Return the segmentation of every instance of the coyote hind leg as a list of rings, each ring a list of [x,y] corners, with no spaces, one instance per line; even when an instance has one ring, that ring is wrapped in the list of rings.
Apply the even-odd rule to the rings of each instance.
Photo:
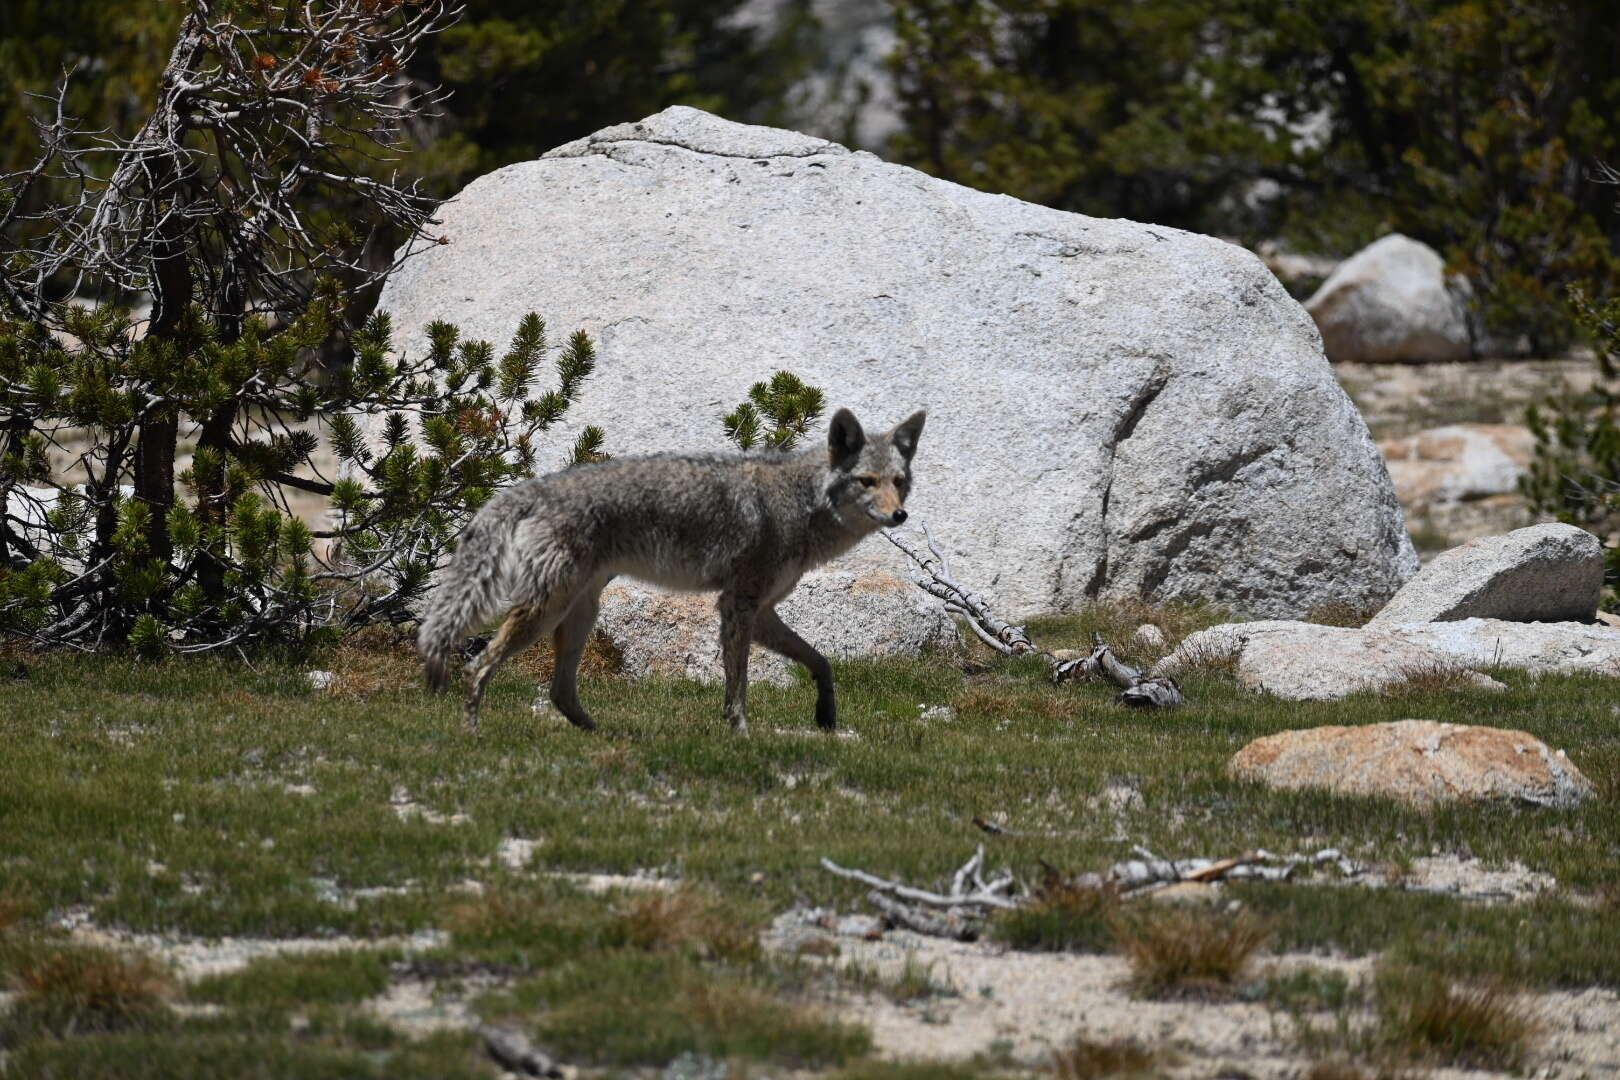
[[[832,731],[837,728],[837,709],[831,666],[825,657],[784,623],[773,607],[761,608],[755,617],[753,630],[754,640],[766,648],[802,665],[809,671],[817,687],[816,721],[823,730]]]
[[[724,716],[735,732],[747,733],[747,677],[750,643],[753,637],[754,620],[759,609],[756,599],[725,591],[719,599],[721,649],[725,676],[725,699]]]
[[[542,638],[556,620],[556,616],[550,605],[516,607],[510,612],[489,644],[467,665],[465,722],[468,733],[476,733],[479,729],[478,710],[486,685],[498,667],[510,657],[523,651]]]
[[[571,723],[584,730],[595,730],[596,725],[578,699],[577,688],[578,666],[599,613],[599,595],[606,582],[594,582],[585,589],[554,630],[555,670],[550,689],[550,700]]]

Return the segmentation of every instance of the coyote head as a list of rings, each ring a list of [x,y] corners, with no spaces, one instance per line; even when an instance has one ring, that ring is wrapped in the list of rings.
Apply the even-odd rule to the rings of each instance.
[[[841,409],[832,418],[828,441],[832,474],[827,493],[835,511],[848,527],[865,531],[901,525],[908,517],[903,505],[911,485],[911,462],[927,413],[919,411],[884,435],[869,438],[854,415],[847,409]]]

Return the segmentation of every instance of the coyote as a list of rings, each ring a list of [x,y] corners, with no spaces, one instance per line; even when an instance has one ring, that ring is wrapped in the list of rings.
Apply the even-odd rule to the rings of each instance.
[[[827,448],[796,453],[663,455],[607,460],[520,482],[494,497],[470,521],[431,601],[417,640],[431,690],[446,687],[448,660],[467,630],[505,609],[509,611],[489,645],[466,666],[465,720],[469,732],[477,732],[479,702],[492,673],[507,659],[552,633],[557,663],[549,698],[573,725],[590,731],[596,727],[577,697],[577,667],[598,613],[598,594],[618,574],[684,590],[718,590],[725,680],[724,717],[737,732],[746,732],[746,678],[751,640],[807,667],[817,686],[816,723],[833,731],[837,715],[830,665],[824,656],[785,625],[774,609],[807,570],[839,556],[876,529],[903,523],[913,457],[926,415],[921,410],[886,434],[869,438],[849,409],[840,409],[831,420]]]

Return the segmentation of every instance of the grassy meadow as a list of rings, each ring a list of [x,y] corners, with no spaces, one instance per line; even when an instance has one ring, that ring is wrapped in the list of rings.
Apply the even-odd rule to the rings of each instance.
[[[1049,686],[1039,661],[1002,659],[976,646],[922,659],[837,665],[844,731],[831,738],[814,728],[809,683],[752,689],[750,736],[736,737],[721,725],[719,688],[675,681],[631,681],[588,667],[581,694],[604,730],[588,735],[531,706],[544,657],[509,666],[488,695],[479,737],[463,733],[455,700],[426,695],[405,644],[376,637],[301,665],[217,659],[144,665],[123,658],[6,653],[0,678],[0,1074],[32,1077],[467,1077],[500,1075],[471,1028],[480,1021],[518,1028],[585,1075],[655,1075],[685,1054],[735,1063],[731,1075],[953,1076],[1153,1074],[1159,1048],[1077,1047],[1044,1061],[983,1057],[946,1066],[880,1062],[860,1017],[834,1007],[853,993],[917,994],[819,959],[761,948],[759,931],[795,904],[864,911],[864,887],[822,871],[819,858],[936,887],[982,842],[990,863],[1036,882],[1045,863],[1067,874],[1103,869],[1138,843],[1173,858],[1334,848],[1396,876],[1419,857],[1447,853],[1552,874],[1558,886],[1526,902],[1487,904],[1427,893],[1303,882],[1228,886],[1265,950],[1381,957],[1379,985],[1334,990],[1243,983],[1230,990],[1275,1003],[1280,1018],[1320,1009],[1366,1008],[1403,1032],[1441,1009],[1441,1036],[1377,1040],[1407,1048],[1401,1069],[1444,1063],[1517,1067],[1531,1033],[1501,1052],[1450,1050],[1458,986],[1537,991],[1620,986],[1620,702],[1612,679],[1496,673],[1509,687],[1498,694],[1422,684],[1333,703],[1289,703],[1241,691],[1217,664],[1184,680],[1189,706],[1153,715],[1123,709],[1105,685]],[[1601,792],[1586,808],[1563,812],[1504,806],[1420,811],[1382,800],[1270,791],[1226,778],[1225,761],[1251,738],[1285,729],[1405,718],[1521,728],[1566,751]],[[1022,948],[1142,953],[1148,931],[1092,897],[989,932]],[[325,952],[262,956],[237,969],[189,975],[172,967],[166,947],[219,938],[321,938]],[[1080,646],[1097,627],[1119,644],[1150,614],[1175,635],[1209,620],[1203,613],[1099,610],[1028,627],[1043,645]],[[464,1022],[404,1031],[370,1005],[407,984],[463,1008]],[[678,890],[588,891],[580,873],[676,878]],[[1336,1060],[1367,1041],[1324,1048],[1301,1035],[1302,1054]],[[1120,995],[1166,990],[1141,971]],[[337,672],[332,690],[311,689],[310,666]],[[935,705],[951,706],[950,719],[921,717]],[[987,836],[975,817],[1009,830]]]

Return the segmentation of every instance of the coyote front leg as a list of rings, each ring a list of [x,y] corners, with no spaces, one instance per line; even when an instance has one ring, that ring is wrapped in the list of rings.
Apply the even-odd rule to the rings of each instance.
[[[721,620],[720,632],[725,681],[725,698],[724,717],[739,734],[747,732],[747,677],[750,643],[759,606],[755,598],[728,591],[721,594],[718,604]]]
[[[817,687],[816,720],[821,729],[831,731],[837,728],[837,711],[831,666],[825,657],[783,622],[774,607],[765,607],[758,612],[754,621],[754,638],[760,645],[802,665],[808,670]]]

